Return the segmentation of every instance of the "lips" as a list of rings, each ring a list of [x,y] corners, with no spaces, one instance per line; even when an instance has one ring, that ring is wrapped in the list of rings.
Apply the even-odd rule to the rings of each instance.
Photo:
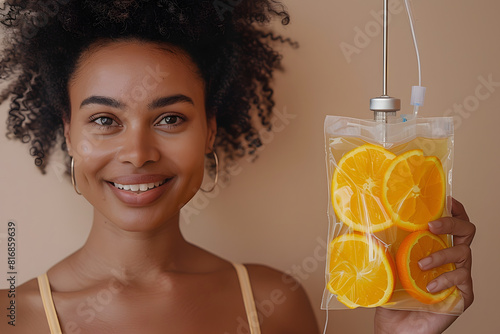
[[[111,181],[107,181],[107,183],[114,194],[120,201],[127,205],[136,207],[139,206],[143,206],[151,204],[161,197],[163,193],[167,190],[172,182],[173,177],[166,177],[163,175],[129,175],[115,178]]]

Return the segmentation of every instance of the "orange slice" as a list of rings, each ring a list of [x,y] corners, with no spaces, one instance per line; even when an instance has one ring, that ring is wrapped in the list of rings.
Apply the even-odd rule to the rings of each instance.
[[[405,230],[409,231],[426,230],[429,222],[441,217],[444,209],[446,189],[445,178],[444,172],[440,161],[437,157],[431,156],[425,157],[422,150],[410,150],[400,155],[393,160],[388,168],[383,181],[382,201],[387,211],[392,217],[396,225]]]
[[[396,262],[399,278],[404,289],[412,296],[423,303],[429,304],[433,304],[441,301],[448,297],[457,288],[454,286],[434,294],[427,291],[426,287],[428,283],[443,273],[450,271],[455,270],[455,265],[451,263],[430,270],[422,271],[418,265],[419,260],[447,247],[445,243],[439,236],[435,235],[428,231],[418,231],[410,234],[405,238],[399,247],[396,256]]]
[[[335,170],[332,181],[332,202],[334,210],[341,221],[356,231],[372,233],[386,229],[393,225],[391,217],[386,211],[381,201],[382,185],[382,181],[386,171],[391,162],[396,156],[382,147],[370,144],[365,144],[345,154],[340,160]]]
[[[356,234],[343,234],[336,238],[331,242],[329,247],[330,261],[330,279],[327,287],[331,293],[335,294],[338,300],[350,308],[355,308],[359,306],[366,307],[376,307],[385,304],[391,297],[394,289],[395,279],[395,268],[393,260],[384,245],[374,238],[366,235]]]

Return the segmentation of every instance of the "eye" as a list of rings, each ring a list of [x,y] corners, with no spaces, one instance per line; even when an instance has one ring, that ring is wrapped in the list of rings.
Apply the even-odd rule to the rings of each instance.
[[[99,125],[107,127],[117,125],[112,123],[116,123],[112,118],[104,116],[100,116],[102,117],[98,117],[92,120],[95,123]]]
[[[157,125],[163,125],[176,126],[181,124],[184,120],[182,117],[175,115],[168,115],[161,118],[160,122],[157,123]]]

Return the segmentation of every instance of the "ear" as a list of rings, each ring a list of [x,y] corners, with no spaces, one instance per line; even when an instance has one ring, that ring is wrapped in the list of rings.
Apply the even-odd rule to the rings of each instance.
[[[70,156],[73,156],[73,152],[71,143],[70,132],[70,121],[65,118],[63,118],[64,130],[64,135],[67,149]]]
[[[207,121],[207,125],[208,127],[206,145],[205,154],[208,154],[212,152],[214,148],[214,144],[216,136],[217,130],[216,116],[211,116]]]

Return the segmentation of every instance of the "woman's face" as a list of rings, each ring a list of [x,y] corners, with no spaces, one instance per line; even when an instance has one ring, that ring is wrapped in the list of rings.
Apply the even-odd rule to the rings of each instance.
[[[182,51],[159,44],[135,41],[121,41],[92,47],[83,54],[68,85],[71,110],[71,121],[65,123],[65,135],[69,153],[74,158],[76,178],[78,189],[95,208],[97,216],[128,231],[144,231],[161,226],[170,219],[175,219],[181,207],[189,201],[199,188],[202,181],[204,168],[204,155],[211,152],[215,137],[216,127],[214,119],[207,120],[205,109],[204,83],[196,71],[196,66]]]

